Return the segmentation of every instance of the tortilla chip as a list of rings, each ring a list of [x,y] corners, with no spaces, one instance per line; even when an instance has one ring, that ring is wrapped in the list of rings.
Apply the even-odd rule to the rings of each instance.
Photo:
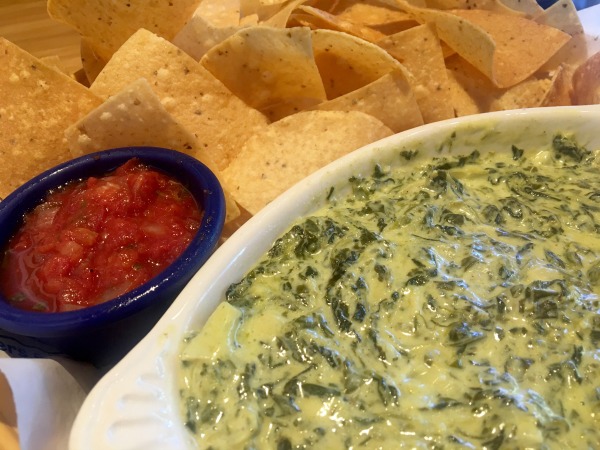
[[[91,86],[91,91],[104,98],[116,94],[128,84],[140,78],[146,78],[168,112],[183,126],[196,135],[201,146],[205,148],[220,169],[224,168],[237,153],[248,137],[267,124],[267,119],[255,109],[251,108],[229,91],[226,87],[195,60],[167,41],[144,29],[135,33],[113,56]]]
[[[173,118],[164,107],[146,79],[141,78],[128,85],[66,130],[65,135],[71,153],[74,157],[105,149],[133,146],[153,146],[176,150],[185,153],[198,159],[213,171],[218,178],[220,175],[215,163],[198,144],[196,137]],[[227,208],[226,221],[234,220],[240,213],[231,196],[226,194]]]
[[[256,15],[250,15],[252,16],[241,17],[240,20],[240,27],[253,26],[257,26],[259,21],[258,16]]]
[[[216,27],[222,27],[235,26],[239,25],[240,19],[240,8],[241,10],[240,0],[202,0],[202,1],[195,11],[192,17],[201,17],[208,23]]]
[[[146,28],[170,41],[191,16],[201,0],[174,0],[164,1],[130,0],[126,2],[110,0],[99,0],[83,2],[76,0],[48,0],[48,13],[54,19],[72,26],[85,38],[89,40],[100,58],[107,61],[111,56],[126,40],[140,28]]]
[[[2,162],[0,169],[0,198],[4,197],[28,180],[41,172],[67,160],[71,157],[63,138],[63,130],[101,103],[100,99],[70,77],[45,65],[39,60],[5,39],[0,37],[0,125],[0,158]]]
[[[538,23],[543,24],[560,30],[572,36],[583,34],[584,30],[578,15],[576,7],[571,0],[559,0],[538,14],[534,19]]]
[[[296,28],[301,27],[308,28],[312,30],[316,30],[322,28],[316,23],[317,19],[313,16],[305,14],[301,14],[296,12],[291,14],[288,21],[286,25],[287,28]]]
[[[93,152],[110,148],[133,146],[155,146],[177,150],[191,155],[204,162],[208,159],[207,165],[215,166],[208,156],[204,157],[201,149],[197,146],[195,136],[183,127],[169,114],[145,78],[140,78],[113,95],[92,111],[66,129],[65,135],[71,153],[74,157]]]
[[[236,231],[249,220],[253,216],[250,213],[236,203],[236,205],[239,211],[239,215],[234,219],[230,221],[226,220],[221,234],[220,239],[219,245],[226,241]]]
[[[284,191],[308,175],[336,159],[360,147],[392,134],[392,131],[375,118],[361,112],[319,111],[305,111],[287,117],[268,126],[265,130],[249,139],[237,157],[223,173],[224,182],[238,203],[250,213],[255,214]]]
[[[336,14],[341,19],[356,23],[360,23],[373,28],[389,26],[389,24],[407,22],[415,22],[407,13],[378,2],[361,2],[363,1],[344,6],[343,10]]]
[[[516,15],[484,10],[463,10],[439,11],[416,8],[401,0],[397,0],[400,5],[422,23],[435,23],[439,37],[447,44],[489,78],[497,87],[506,88],[523,81],[535,72],[567,43],[571,37],[559,30]]]
[[[260,0],[240,0],[240,18],[255,14],[256,14],[260,6]]]
[[[257,17],[254,23],[279,28],[284,28],[288,18],[295,7],[310,0],[240,0],[240,21],[244,22],[251,17]]]
[[[372,26],[373,29],[382,33],[387,36],[407,30],[411,28],[419,25],[420,23],[412,19],[407,19],[402,21],[396,22],[391,22],[387,24],[377,25]]]
[[[378,42],[379,45],[406,67],[413,76],[415,81],[413,89],[425,123],[429,123],[454,117],[454,112],[452,108],[450,89],[448,82],[443,52],[437,36],[430,25],[421,25],[390,36]]]
[[[414,7],[421,8],[426,8],[427,6],[427,0],[405,0],[404,4],[405,3],[406,3]],[[397,6],[401,2],[398,0],[379,0],[384,3],[389,4],[393,4],[393,6]]]
[[[547,72],[554,70],[562,64],[567,64],[577,66],[584,62],[589,57],[588,50],[590,47],[588,44],[589,37],[585,35],[575,35],[555,54],[543,65],[540,67],[539,71]]]
[[[83,69],[87,79],[88,85],[91,85],[107,63],[99,57],[95,51],[91,42],[85,38],[81,38],[80,49]]]
[[[556,70],[551,73],[539,73],[509,88],[501,89],[496,87],[470,64],[457,55],[447,59],[447,66],[455,80],[476,105],[476,109],[468,112],[473,113],[547,106],[564,101],[565,89],[568,89],[563,69]]]
[[[289,0],[240,0],[240,14],[241,20],[254,15],[257,19],[257,23],[263,22],[276,15],[281,11],[289,6]],[[292,0],[293,4],[299,0]],[[301,0],[302,2],[306,0]]]
[[[384,34],[367,26],[341,18],[324,11],[308,6],[301,6],[296,9],[306,17],[309,17],[308,21],[314,23],[313,29],[325,29],[341,31],[360,38],[370,42],[376,42],[386,36]]]
[[[459,80],[456,73],[452,70],[448,69],[447,72],[448,80],[452,102],[452,107],[454,111],[454,116],[459,117],[481,113],[482,111],[476,101]]]
[[[468,102],[463,98],[463,106],[468,108],[458,115],[463,115],[485,112],[489,110],[491,102],[500,95],[501,90],[495,86],[489,79],[480,72],[471,64],[457,54],[446,59],[446,64],[448,71],[453,79],[472,101]],[[456,90],[456,85],[452,88]],[[458,94],[459,98],[463,94]],[[457,95],[456,91],[453,95]],[[454,105],[455,110],[457,105]]]
[[[0,441],[2,446],[2,450],[17,450],[21,449],[18,430],[16,426],[11,426],[7,424],[0,420]],[[0,419],[2,419],[1,415]]]
[[[308,0],[294,0],[289,3],[283,8],[275,14],[270,17],[262,22],[262,24],[268,26],[281,28],[285,28],[294,9],[300,5],[306,2]]]
[[[403,71],[394,71],[365,86],[347,94],[317,105],[314,109],[332,111],[361,111],[378,119],[395,133],[418,126],[424,123],[418,104],[410,84]]]
[[[502,93],[496,98],[492,100],[489,107],[489,111],[508,110],[541,106],[547,94],[551,87],[552,83],[552,79],[544,79],[530,78],[508,89]]]
[[[235,94],[251,106],[261,111],[274,121],[296,111],[306,109],[325,99],[325,91],[313,56],[310,30],[305,28],[285,29],[262,27],[253,27],[240,31],[206,53],[199,62]]]
[[[557,29],[520,17],[479,10],[455,10],[451,13],[457,18],[451,20],[447,15],[436,20],[439,36],[462,56],[490,78],[495,85],[502,88],[512,86],[526,79],[538,69],[570,40],[570,36]],[[464,30],[470,24],[469,40],[467,42]]]
[[[40,57],[39,60],[45,65],[68,76],[72,76],[70,75],[59,55],[52,55],[50,56]]]
[[[536,16],[543,11],[543,9],[536,0],[501,0],[502,3],[510,9],[524,13],[526,16],[531,18]]]
[[[240,24],[240,9],[239,0],[204,0],[196,10],[193,15],[184,27],[177,33],[172,42],[195,59],[198,60],[209,50],[213,47],[238,31],[244,26]]]
[[[315,58],[327,95],[327,99],[331,100],[363,87],[379,79],[388,73],[398,70],[405,70],[402,65],[384,50],[376,45],[342,32],[327,30],[317,30],[312,33],[313,46]]]
[[[574,69],[570,65],[563,64],[551,74],[551,85],[547,92],[540,106],[567,106],[571,105],[572,80]]]
[[[15,402],[15,397],[10,383],[3,371],[0,371],[0,449],[5,450],[17,450],[21,449],[19,438],[17,408]]]
[[[489,111],[555,106],[566,106],[571,104],[570,99],[570,72],[567,67],[561,66],[552,73],[546,74],[540,74],[536,77],[532,77],[512,87],[502,91],[490,105]]]
[[[77,71],[71,74],[70,76],[77,82],[83,86],[89,88],[89,82],[85,72],[83,68],[82,68]]]
[[[573,77],[573,100],[574,104],[582,105],[593,104],[600,104],[600,52],[597,52],[575,70]]]
[[[520,11],[509,7],[499,0],[426,0],[427,6],[428,8],[444,10],[462,9],[467,10],[484,10],[500,12],[500,13],[507,14],[521,15]]]

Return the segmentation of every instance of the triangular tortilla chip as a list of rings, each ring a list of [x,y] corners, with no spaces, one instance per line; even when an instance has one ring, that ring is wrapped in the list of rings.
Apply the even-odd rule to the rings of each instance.
[[[568,91],[568,84],[565,78],[566,73],[564,68],[559,68],[551,73],[539,73],[515,85],[505,89],[497,88],[485,77],[470,64],[459,56],[455,55],[447,60],[448,69],[455,81],[472,100],[476,107],[468,112],[471,113],[559,105],[563,104]]]
[[[201,17],[208,23],[216,27],[238,26],[240,22],[240,0],[203,0],[196,9],[192,17]]]
[[[53,55],[49,56],[39,57],[39,59],[43,64],[49,67],[66,75],[71,77],[71,73],[67,68],[64,63],[58,55]]]
[[[361,112],[321,111],[306,111],[289,116],[271,124],[260,133],[255,135],[246,143],[237,157],[223,173],[225,185],[240,205],[252,214],[256,213],[280,194],[297,182],[328,163],[360,147],[392,134],[392,131],[375,118]]]
[[[376,42],[386,36],[378,31],[360,23],[351,21],[310,6],[301,6],[296,9],[301,13],[313,18],[315,27],[310,28],[329,29],[344,32],[370,42]]]
[[[380,46],[405,66],[413,76],[414,82],[413,90],[421,111],[425,124],[454,117],[451,101],[451,96],[442,49],[437,36],[431,27],[427,25],[421,25],[388,37],[376,43]]]
[[[361,23],[377,31],[386,35],[390,35],[410,28],[418,24],[409,14],[378,2],[369,1],[365,2],[361,1],[356,1],[351,4],[345,6],[343,10],[336,14],[341,19],[356,23]]]
[[[312,34],[313,48],[316,62],[327,93],[327,99],[331,100],[365,86],[390,72],[398,70],[405,70],[402,65],[384,50],[376,45],[342,32],[330,30],[314,30]]]
[[[190,155],[201,161],[219,177],[220,175],[215,163],[198,144],[196,137],[173,118],[164,107],[146,79],[141,78],[128,85],[66,130],[65,134],[71,153],[76,156],[110,148],[133,146],[153,146],[176,150]],[[240,213],[231,196],[226,194],[227,206],[227,222],[235,219]]]
[[[239,0],[204,0],[197,9],[186,25],[177,33],[172,42],[195,59],[198,60],[210,49],[244,27],[240,22]]]
[[[492,82],[467,61],[459,55],[456,54],[446,59],[447,70],[451,77],[472,100],[472,104],[463,100],[463,110],[458,116],[476,113],[480,113],[489,111],[491,102],[496,98],[501,95],[501,89],[494,86]]]
[[[294,12],[290,20],[290,24],[301,24],[301,26],[308,26],[314,29],[331,29],[345,31],[361,37],[360,31],[353,32],[350,30],[362,27],[363,31],[362,37],[369,41],[374,42],[386,35],[402,31],[418,24],[411,16],[395,7],[392,0],[386,3],[376,0],[339,0],[333,1],[321,0],[305,2],[318,13],[323,12],[329,14],[321,14],[321,18],[298,10]],[[349,27],[346,31],[341,24],[345,24]],[[335,22],[340,22],[336,27]],[[333,19],[334,24],[330,23]]]
[[[524,80],[534,73],[567,43],[571,39],[570,35],[555,28],[539,24],[532,20],[516,15],[484,10],[462,10],[440,11],[416,8],[403,0],[397,0],[400,5],[422,23],[435,23],[438,36],[459,54],[484,74],[499,88],[507,88]]]
[[[223,169],[239,150],[244,142],[259,129],[267,124],[267,119],[230,92],[226,87],[195,60],[167,41],[146,30],[139,30],[115,53],[91,86],[93,92],[104,98],[114,95],[130,83],[140,78],[146,78],[168,112],[187,129],[196,135],[201,145],[215,161],[219,169]]]
[[[471,114],[485,112],[489,110],[490,103],[499,89],[492,84],[492,82],[461,56],[456,54],[446,59],[446,64],[450,80],[455,83],[453,95],[458,97],[462,104],[462,108],[457,108],[457,105],[453,105],[457,116],[461,116]],[[468,101],[465,95],[472,100]]]
[[[45,65],[39,60],[5,39],[0,37],[0,131],[0,198],[4,197],[28,180],[41,172],[71,158],[62,134],[66,128],[100,104],[101,100],[86,88],[68,76]]]
[[[588,52],[590,48],[589,41],[590,37],[585,35],[576,35],[566,44],[543,65],[540,67],[539,71],[546,72],[553,70],[562,64],[567,64],[577,66],[587,59],[592,54]]]
[[[551,75],[551,85],[546,94],[540,106],[568,106],[572,104],[571,97],[571,93],[573,88],[572,83],[574,68],[568,65],[560,65]]]
[[[72,26],[85,38],[89,40],[100,58],[107,61],[116,50],[133,34],[140,28],[145,28],[169,40],[173,38],[191,16],[201,0],[173,0],[165,1],[129,0],[128,1],[98,0],[83,2],[79,0],[48,0],[48,13],[54,19]]]
[[[284,8],[288,0],[240,0],[240,17],[242,21],[248,17],[255,16],[260,23],[275,15]]]
[[[335,14],[342,19],[349,20],[353,22],[359,22],[371,27],[376,27],[408,20],[412,20],[409,15],[404,12],[376,1],[356,1],[340,5],[344,8]]]
[[[469,10],[474,9],[494,11],[506,14],[522,15],[521,14],[520,10],[515,10],[504,4],[504,2],[499,0],[426,0],[427,7],[434,9],[446,10],[457,9],[462,9]]]
[[[552,80],[546,78],[540,79],[534,78],[530,78],[508,89],[497,97],[492,100],[489,107],[489,111],[511,110],[516,109],[542,106],[544,100],[552,85]]]
[[[394,71],[363,87],[344,95],[318,105],[315,109],[333,111],[361,111],[378,119],[394,132],[400,132],[423,124],[423,118],[411,86],[403,71]]]
[[[458,20],[448,18],[435,20],[440,37],[467,60],[485,74],[498,87],[510,87],[526,79],[538,69],[570,40],[570,36],[557,29],[520,17],[479,10],[455,10],[451,13],[456,16]],[[463,31],[468,22],[473,26],[472,30],[479,30],[480,37],[471,36],[478,40],[465,41]]]
[[[88,85],[91,85],[95,79],[107,63],[99,57],[93,48],[93,44],[86,38],[82,38],[80,44],[80,51],[82,64],[86,77]]]
[[[140,78],[113,95],[84,117],[66,129],[65,134],[70,151],[74,157],[104,149],[129,146],[155,146],[177,150],[195,157],[210,166],[216,166],[213,160],[197,145],[195,136],[181,125],[165,108],[145,78]]]
[[[291,113],[305,109],[325,99],[325,91],[313,55],[310,30],[305,28],[282,29],[258,26],[242,30],[213,48],[199,62],[226,86],[249,105],[263,112],[272,120],[277,120]]]
[[[456,73],[452,69],[447,69],[447,73],[450,90],[452,101],[452,107],[454,111],[454,115],[457,117],[465,116],[482,112],[482,110],[473,97],[466,89],[460,81]]]
[[[600,104],[600,52],[597,52],[575,70],[573,77],[573,100],[575,104],[583,105],[590,104]]]
[[[287,25],[291,15],[295,8],[302,4],[307,2],[309,0],[293,0],[286,5],[279,11],[275,14],[265,20],[261,22],[261,24],[272,27],[285,28]]]
[[[576,7],[571,0],[559,0],[533,18],[538,23],[552,27],[556,28],[572,36],[583,34],[584,30],[578,15]]]
[[[501,0],[502,3],[510,9],[524,13],[526,16],[531,18],[534,17],[543,11],[543,9],[536,0]]]

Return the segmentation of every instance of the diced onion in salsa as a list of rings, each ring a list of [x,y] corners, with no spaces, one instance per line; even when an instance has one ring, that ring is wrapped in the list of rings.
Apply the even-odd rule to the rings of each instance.
[[[27,310],[46,312],[60,312],[84,308],[104,302],[130,291],[153,278],[175,260],[191,242],[200,225],[202,212],[192,195],[182,184],[163,173],[146,166],[136,159],[132,159],[108,175],[73,182],[50,193],[44,202],[26,215],[22,226],[12,238],[4,252],[0,273],[0,290],[13,306]]]

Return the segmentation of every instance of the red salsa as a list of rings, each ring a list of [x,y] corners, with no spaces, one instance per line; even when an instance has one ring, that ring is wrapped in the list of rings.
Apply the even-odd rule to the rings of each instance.
[[[10,241],[5,251],[0,269],[0,289],[13,306],[32,311],[57,312],[79,309],[106,301],[132,290],[157,275],[179,256],[189,244],[200,226],[202,212],[191,194],[181,183],[132,159],[106,176],[74,182],[52,192],[45,201],[25,216],[23,225]]]

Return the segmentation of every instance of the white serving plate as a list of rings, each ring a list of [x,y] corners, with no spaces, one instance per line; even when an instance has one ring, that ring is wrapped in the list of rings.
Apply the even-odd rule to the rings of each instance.
[[[227,287],[241,278],[270,247],[274,240],[286,230],[291,222],[321,205],[332,186],[342,187],[351,174],[371,174],[375,162],[388,163],[401,151],[418,149],[437,155],[442,146],[446,154],[468,153],[476,147],[482,153],[502,143],[509,152],[512,144],[522,148],[529,148],[548,143],[556,132],[573,132],[579,144],[594,150],[600,149],[600,106],[542,108],[491,113],[454,119],[427,125],[400,133],[360,149],[318,171],[283,194],[250,220],[219,248],[194,277],[150,333],[119,363],[99,381],[84,403],[75,421],[70,438],[70,450],[112,448],[118,450],[143,449],[183,449],[196,447],[182,423],[176,375],[181,339],[188,329],[201,327],[221,300]],[[443,147],[444,142],[455,131],[456,135],[452,148]]]

